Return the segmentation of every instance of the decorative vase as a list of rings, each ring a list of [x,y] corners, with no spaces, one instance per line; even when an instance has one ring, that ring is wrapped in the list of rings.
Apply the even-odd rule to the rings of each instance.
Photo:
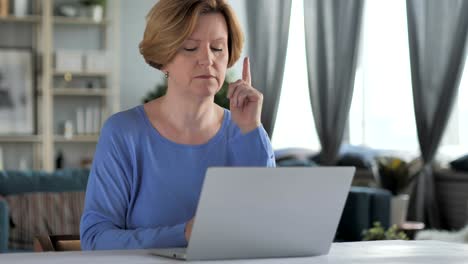
[[[393,196],[391,200],[391,219],[390,224],[399,226],[403,224],[406,220],[409,200],[409,195],[407,194],[401,194],[399,195]]]
[[[96,5],[91,7],[91,16],[93,20],[94,21],[99,23],[100,22],[103,20],[103,16],[104,12],[103,7],[99,5]]]
[[[14,0],[14,15],[19,17],[23,17],[27,15],[28,11],[29,0]]]

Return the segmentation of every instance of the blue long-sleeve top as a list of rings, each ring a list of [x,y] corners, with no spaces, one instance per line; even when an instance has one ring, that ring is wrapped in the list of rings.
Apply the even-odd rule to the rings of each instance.
[[[142,105],[116,114],[105,122],[98,142],[86,191],[85,204],[80,226],[81,247],[85,250],[98,249],[125,249],[175,247],[185,247],[187,243],[185,236],[185,223],[194,217],[207,167],[220,166],[275,166],[274,154],[267,134],[262,126],[243,135],[239,128],[231,119],[231,112],[225,109],[222,125],[217,134],[204,144],[198,145],[190,145],[178,144],[163,137],[151,124]]]

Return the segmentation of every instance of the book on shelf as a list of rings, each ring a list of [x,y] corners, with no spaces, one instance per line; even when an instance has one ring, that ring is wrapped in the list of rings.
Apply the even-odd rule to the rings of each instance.
[[[4,18],[8,16],[9,6],[9,0],[0,0],[0,18]]]

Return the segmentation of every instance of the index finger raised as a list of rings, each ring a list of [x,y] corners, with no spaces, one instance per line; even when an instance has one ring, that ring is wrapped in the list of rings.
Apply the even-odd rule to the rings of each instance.
[[[251,85],[251,81],[250,64],[249,57],[245,57],[243,63],[242,79],[250,85]]]

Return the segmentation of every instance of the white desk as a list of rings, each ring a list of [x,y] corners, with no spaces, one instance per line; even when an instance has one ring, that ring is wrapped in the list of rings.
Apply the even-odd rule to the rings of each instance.
[[[433,241],[383,241],[379,242],[334,243],[329,254],[325,256],[302,258],[276,259],[240,260],[222,261],[190,262],[191,263],[235,263],[244,264],[248,263],[267,264],[273,263],[276,264],[282,263],[293,264],[310,264],[325,263],[329,264],[338,263],[357,263],[362,264],[373,263],[377,264],[386,263],[414,263],[435,264],[468,263],[468,245]],[[30,253],[0,254],[0,263],[10,263],[21,264],[32,263],[36,264],[45,263],[55,263],[59,264],[78,263],[83,263],[88,264],[97,263],[101,264],[108,263],[116,264],[125,263],[137,263],[141,264],[148,263],[158,264],[167,263],[187,263],[187,262],[157,257],[149,254],[148,250],[130,250],[126,251],[106,251],[84,252],[62,252]]]

